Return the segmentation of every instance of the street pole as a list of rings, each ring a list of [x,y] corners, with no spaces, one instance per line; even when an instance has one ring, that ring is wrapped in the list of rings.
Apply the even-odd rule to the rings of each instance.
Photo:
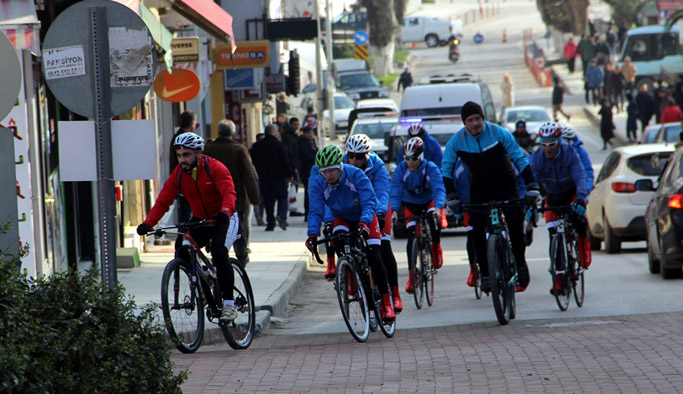
[[[336,132],[334,110],[335,110],[334,101],[334,87],[335,89],[334,80],[332,75],[333,63],[333,39],[331,26],[332,14],[330,4],[330,0],[326,0],[326,13],[327,17],[326,22],[326,33],[327,31],[326,47],[328,67],[327,80],[327,90],[329,121],[330,139],[336,139]]]
[[[318,139],[318,145],[320,148],[324,146],[325,142],[325,137],[322,125],[322,114],[324,109],[323,84],[322,59],[321,52],[322,48],[321,31],[320,9],[319,4],[319,0],[315,0],[314,3],[315,4],[314,9],[315,14],[314,16],[317,21],[316,53],[316,89],[315,112],[318,118],[318,131],[317,135]],[[328,74],[329,72],[329,63],[328,65]]]

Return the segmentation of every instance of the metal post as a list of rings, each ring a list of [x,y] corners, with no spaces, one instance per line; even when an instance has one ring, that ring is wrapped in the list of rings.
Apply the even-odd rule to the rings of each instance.
[[[331,133],[330,138],[332,139],[336,139],[336,132],[334,112],[335,108],[334,103],[334,87],[335,89],[334,80],[332,75],[333,51],[333,39],[331,26],[332,14],[330,6],[330,0],[326,0],[326,13],[327,17],[326,22],[326,28],[327,36],[326,47],[328,64],[327,85],[329,121]]]
[[[115,192],[113,178],[113,156],[111,144],[111,101],[109,60],[108,27],[105,7],[89,7],[89,12],[93,53],[93,70],[95,93],[94,97],[96,145],[97,159],[97,210],[96,215],[99,219],[99,248],[102,280],[109,288],[113,288],[117,280],[116,261],[116,255]]]
[[[314,0],[314,10],[315,14],[314,16],[317,21],[316,54],[316,93],[315,108],[314,110],[320,122],[324,108],[323,86],[322,57],[322,47],[321,34],[319,0]],[[318,122],[318,145],[321,149],[325,143],[325,136],[322,130],[322,123]],[[328,73],[331,71],[329,61],[328,63]]]

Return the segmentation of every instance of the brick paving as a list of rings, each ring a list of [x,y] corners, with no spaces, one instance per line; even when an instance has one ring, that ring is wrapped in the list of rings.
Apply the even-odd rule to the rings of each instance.
[[[267,335],[257,338],[248,350],[234,351],[226,345],[206,346],[191,356],[174,352],[175,371],[189,370],[189,379],[182,387],[184,393],[317,392],[378,393],[415,392],[530,393],[671,393],[683,391],[683,339],[679,332],[683,324],[683,314],[667,313],[585,319],[516,321],[507,326],[487,323],[408,330],[397,329],[394,339],[387,339],[380,333],[373,333],[365,344],[355,342],[349,334],[291,335]]]

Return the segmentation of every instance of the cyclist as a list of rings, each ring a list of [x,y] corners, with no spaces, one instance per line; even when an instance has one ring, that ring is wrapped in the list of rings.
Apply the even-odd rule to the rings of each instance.
[[[424,158],[424,143],[418,136],[409,139],[403,148],[405,160],[398,165],[391,178],[391,193],[392,221],[398,217],[398,208],[403,203],[405,207],[405,217],[412,217],[427,212],[433,212],[433,217],[428,222],[432,235],[431,255],[436,269],[440,269],[443,263],[442,249],[440,243],[440,229],[439,224],[446,197],[444,183],[438,168],[436,164]],[[408,221],[407,226],[409,233],[407,248],[407,252],[410,257],[412,240],[415,236],[415,221]],[[413,290],[413,284],[410,274],[405,289],[410,294]]]
[[[573,213],[570,217],[571,223],[576,230],[579,237],[578,244],[580,265],[585,268],[589,267],[591,258],[590,246],[587,237],[587,223],[585,217],[587,190],[587,183],[583,166],[575,149],[566,144],[561,144],[562,128],[556,122],[545,122],[539,130],[541,146],[530,158],[531,167],[535,178],[539,180],[542,194],[546,196],[546,206],[571,205]],[[555,232],[557,215],[551,211],[546,211],[545,216],[546,225],[551,235]],[[556,283],[551,287],[550,292],[561,291],[561,275],[558,275]]]
[[[407,138],[418,137],[424,142],[424,154],[425,160],[432,162],[440,168],[443,157],[443,153],[437,140],[430,135],[424,128],[422,123],[414,123],[409,126],[408,131],[409,137]],[[397,154],[397,165],[404,160],[404,148],[407,143],[406,141]]]
[[[362,170],[371,181],[377,197],[376,215],[378,220],[381,236],[381,243],[380,250],[382,260],[386,269],[389,285],[394,298],[394,310],[397,315],[402,311],[403,307],[398,288],[397,265],[391,245],[391,220],[385,220],[386,213],[391,211],[390,206],[389,176],[384,163],[378,155],[371,151],[371,139],[365,134],[356,134],[349,137],[345,144],[346,152],[344,162]],[[326,224],[332,221],[331,213],[326,219]]]
[[[592,191],[594,182],[594,172],[590,158],[587,152],[583,146],[584,145],[583,141],[578,138],[578,136],[572,128],[566,125],[562,126],[562,141],[575,149],[583,166],[586,177],[588,194]]]
[[[236,238],[239,227],[238,215],[235,215],[236,194],[232,177],[228,169],[219,161],[202,154],[204,147],[204,139],[195,133],[187,132],[177,136],[174,141],[175,152],[179,163],[164,184],[154,205],[145,219],[137,228],[137,234],[146,235],[168,210],[179,192],[187,199],[193,214],[191,222],[212,218],[216,220],[215,227],[198,227],[190,230],[190,235],[200,247],[207,245],[210,239],[212,260],[217,268],[217,276],[221,287],[223,302],[223,311],[219,320],[224,323],[234,321],[237,316],[233,296],[234,274],[228,258],[228,252]],[[182,236],[176,239],[175,248],[177,252],[182,245]]]
[[[533,153],[534,148],[537,144],[535,141],[533,136],[528,132],[526,128],[526,124],[525,120],[521,119],[516,122],[515,127],[515,131],[512,133],[516,141],[521,148],[529,155]]]
[[[461,116],[465,126],[450,139],[446,147],[441,171],[448,194],[455,193],[452,176],[455,163],[459,157],[470,171],[470,203],[485,203],[518,198],[519,191],[516,168],[526,184],[526,197],[529,203],[535,203],[539,195],[538,186],[535,181],[528,160],[510,132],[497,125],[484,120],[483,111],[479,104],[469,101],[462,107]],[[518,269],[518,291],[526,291],[530,278],[525,256],[525,244],[523,227],[524,209],[520,206],[503,208],[508,225],[513,252]],[[481,268],[481,290],[490,293],[490,285],[486,252],[486,227],[488,223],[488,217],[486,213],[472,212],[469,217],[474,233],[474,249]]]
[[[309,250],[314,251],[321,224],[325,215],[325,207],[329,208],[333,219],[333,233],[353,231],[354,227],[359,236],[363,236],[367,241],[366,254],[373,273],[373,277],[381,296],[382,318],[390,321],[395,318],[395,314],[388,287],[386,270],[382,262],[380,252],[381,237],[376,212],[377,197],[370,180],[362,170],[350,165],[346,167],[343,162],[343,154],[340,148],[333,145],[327,145],[316,154],[315,164],[320,173],[311,176],[309,180],[309,205],[308,238],[305,244]]]

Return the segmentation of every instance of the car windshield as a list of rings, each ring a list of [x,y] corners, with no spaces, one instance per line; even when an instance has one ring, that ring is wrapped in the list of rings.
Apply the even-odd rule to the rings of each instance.
[[[372,123],[360,124],[356,123],[353,129],[352,134],[364,134],[373,139],[377,139],[384,138],[385,133],[390,131],[395,124],[396,123],[382,123],[378,122],[376,123]]]
[[[336,96],[335,95],[334,100],[335,109],[339,109],[354,108],[354,104],[353,101],[346,96]]]
[[[340,86],[342,90],[357,88],[370,87],[378,87],[380,86],[378,82],[372,74],[368,73],[360,73],[356,74],[340,75]]]
[[[627,166],[633,171],[640,175],[647,176],[659,176],[665,167],[668,160],[672,153],[670,152],[653,152],[632,157],[627,160]]]
[[[662,142],[668,142],[672,143],[679,142],[680,140],[681,126],[679,125],[673,125],[665,127],[664,132],[664,141]]]
[[[659,130],[657,129],[654,129],[650,130],[646,130],[646,132],[644,138],[644,142],[647,143],[655,143],[658,133]]]
[[[401,117],[410,117],[419,116],[423,117],[432,116],[455,115],[460,115],[462,107],[442,107],[438,108],[409,109],[402,110]]]
[[[529,122],[545,122],[550,121],[550,118],[545,110],[533,110],[530,109],[526,110],[511,110],[507,112],[506,123],[513,123],[520,119]]]

